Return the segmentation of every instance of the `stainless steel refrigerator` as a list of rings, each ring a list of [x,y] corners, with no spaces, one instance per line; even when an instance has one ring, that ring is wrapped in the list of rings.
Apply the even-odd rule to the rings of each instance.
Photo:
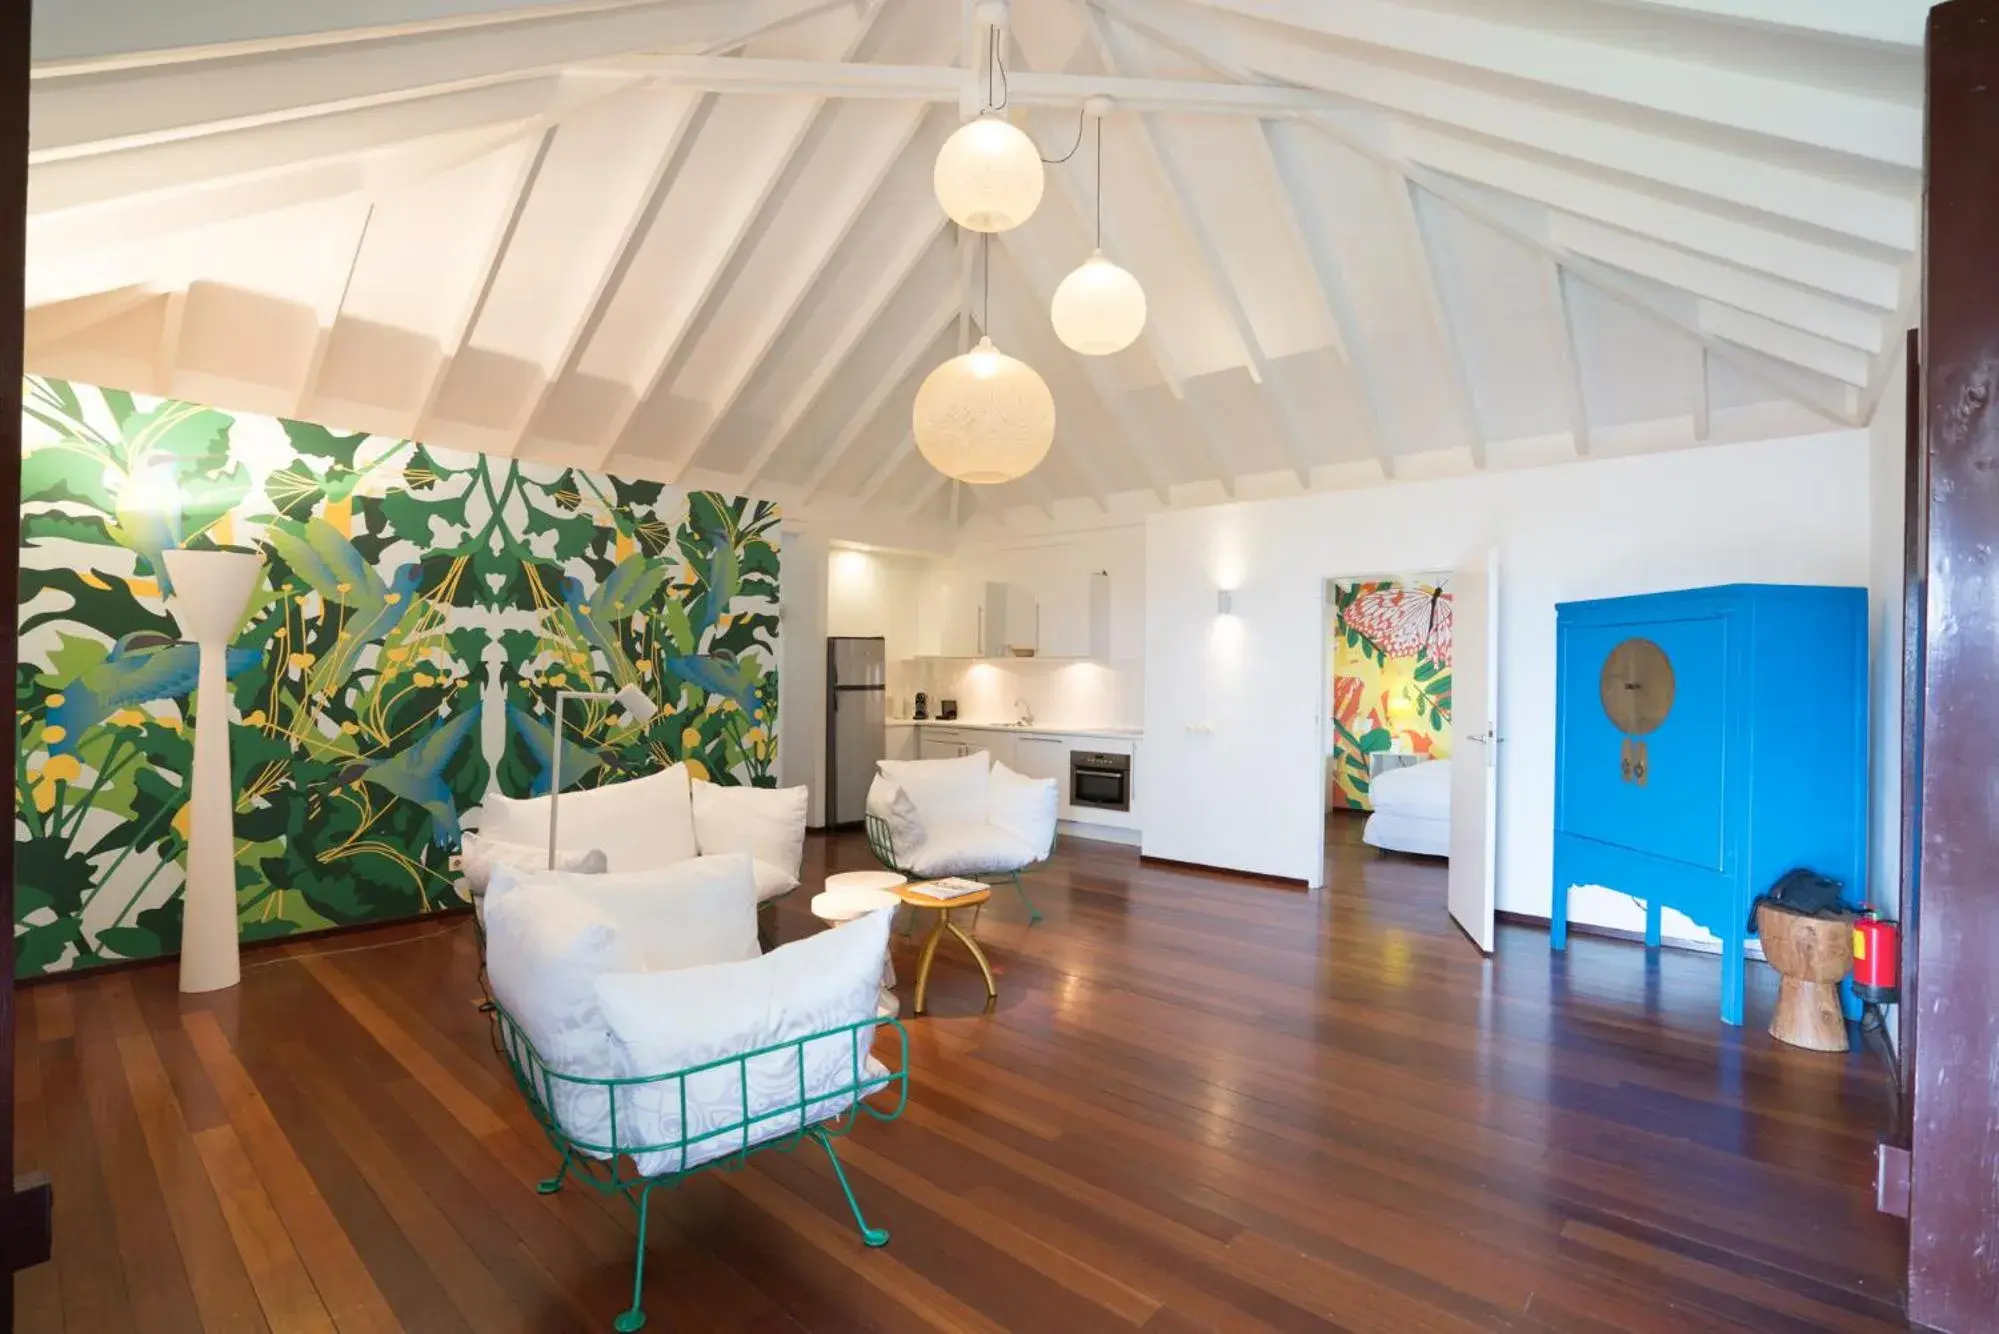
[[[885,747],[886,700],[885,687],[885,640],[880,637],[828,637],[826,820],[831,826],[858,825],[864,820],[866,795]]]

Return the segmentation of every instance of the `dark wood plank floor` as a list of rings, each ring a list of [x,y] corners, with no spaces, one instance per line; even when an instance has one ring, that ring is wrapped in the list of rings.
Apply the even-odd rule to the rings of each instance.
[[[1586,938],[1555,958],[1542,933],[1504,927],[1496,958],[1484,962],[1445,920],[1438,866],[1365,853],[1337,821],[1331,887],[1321,895],[1141,864],[1130,850],[1071,841],[1032,886],[1048,919],[1034,928],[1004,895],[980,923],[1003,993],[989,1016],[976,973],[946,949],[933,982],[933,1016],[911,1021],[914,1095],[904,1121],[860,1128],[843,1150],[866,1208],[895,1238],[878,1253],[859,1245],[822,1156],[765,1154],[740,1174],[710,1173],[656,1201],[647,1302],[654,1329],[747,1331],[949,1330],[1758,1331],[1902,1330],[1897,1227],[1870,1209],[1870,1153],[1889,1095],[1874,1061],[1779,1050],[1763,1032],[1774,987],[1759,968],[1744,1030],[1716,1023],[1717,961]],[[492,1055],[475,997],[473,939],[463,920],[335,938],[291,953],[254,953],[237,991],[182,1000],[167,966],[26,990],[18,1047],[20,1164],[49,1169],[58,1187],[56,1262],[22,1276],[16,1307],[22,1331],[601,1331],[627,1302],[632,1224],[624,1207],[575,1190],[544,1198],[531,1189],[553,1162]],[[868,864],[858,838],[812,840],[813,872]],[[781,907],[785,938],[814,929],[801,893]]]

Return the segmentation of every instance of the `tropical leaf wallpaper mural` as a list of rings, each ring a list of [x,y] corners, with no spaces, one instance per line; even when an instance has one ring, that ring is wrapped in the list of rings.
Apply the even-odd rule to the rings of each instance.
[[[30,376],[24,384],[23,537],[20,627],[16,941],[22,976],[174,952],[178,948],[196,648],[179,637],[161,552],[179,546],[258,550],[266,573],[230,651],[240,931],[246,940],[429,912],[459,902],[449,866],[465,820],[492,784],[512,796],[546,792],[554,750],[550,708],[555,690],[641,687],[663,712],[642,728],[597,703],[570,706],[562,768],[565,789],[598,785],[681,761],[713,782],[772,785],[777,718],[778,512],[769,504],[432,447]]]
[[[1440,758],[1448,753],[1450,736],[1452,615],[1450,595],[1441,586],[1417,581],[1378,580],[1336,583],[1333,664],[1334,779],[1329,796],[1331,805],[1369,810],[1369,755],[1390,750]]]

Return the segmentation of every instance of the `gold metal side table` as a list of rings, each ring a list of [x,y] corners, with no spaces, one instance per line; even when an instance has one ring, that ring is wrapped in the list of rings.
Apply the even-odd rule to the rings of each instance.
[[[990,900],[990,888],[947,899],[933,897],[926,892],[927,882],[918,882],[901,886],[893,890],[905,904],[916,910],[934,912],[937,917],[925,941],[920,954],[914,994],[914,1014],[920,1015],[925,1012],[928,980],[938,945],[947,932],[956,937],[966,948],[982,972],[988,995],[988,1009],[996,1001],[997,991],[992,969],[977,941],[952,919],[952,914],[958,910],[978,907]]]

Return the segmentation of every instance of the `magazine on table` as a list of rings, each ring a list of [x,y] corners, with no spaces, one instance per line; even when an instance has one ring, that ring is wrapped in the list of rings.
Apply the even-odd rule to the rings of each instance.
[[[956,899],[985,890],[989,887],[979,882],[959,877],[949,877],[928,882],[921,887],[923,893],[929,897],[942,900]]]

